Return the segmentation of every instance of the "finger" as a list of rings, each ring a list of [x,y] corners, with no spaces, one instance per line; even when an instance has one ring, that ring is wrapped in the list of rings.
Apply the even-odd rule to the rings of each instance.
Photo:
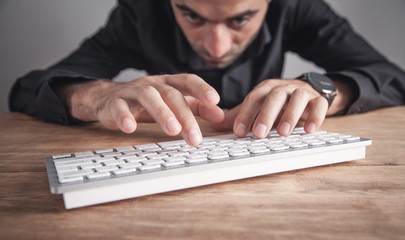
[[[203,104],[199,101],[193,97],[189,96],[186,96],[185,98],[190,108],[194,115],[199,116],[206,120],[210,122],[218,123],[223,121],[224,119],[224,113],[222,109],[216,105],[209,105]]]
[[[172,136],[177,134],[181,132],[182,127],[175,115],[164,101],[161,96],[159,92],[153,87],[149,86],[139,86],[137,90],[136,98],[139,103],[145,110],[161,127],[165,132],[167,134]]]
[[[194,74],[179,74],[175,75],[166,75],[165,79],[167,84],[178,90],[184,94],[182,95],[189,95],[194,97],[204,104],[211,104],[215,105],[219,103],[220,97],[216,90],[202,79],[198,76]]]
[[[122,131],[126,133],[133,133],[136,129],[137,125],[135,120],[132,114],[126,101],[121,98],[117,98],[112,101],[109,106],[109,110],[111,114],[111,116],[118,128]]]
[[[259,138],[264,138],[268,133],[271,129],[274,123],[288,100],[289,93],[284,90],[285,89],[280,88],[276,88],[268,94],[258,115],[256,119],[252,128],[252,131],[255,136]]]
[[[280,135],[285,136],[289,135],[299,120],[308,104],[309,98],[310,98],[309,94],[306,90],[301,88],[297,88],[291,95],[288,103],[286,108],[283,113],[279,123],[277,127],[277,130]]]
[[[201,131],[195,118],[189,106],[182,93],[176,89],[168,85],[158,85],[158,90],[163,100],[174,114],[178,120],[182,127],[181,133],[186,142],[190,145],[195,146],[201,143],[202,137]]]
[[[224,118],[221,122],[217,123],[212,123],[211,126],[213,129],[218,130],[227,130],[232,129],[233,126],[236,118],[240,110],[241,106],[242,105],[239,105],[229,110],[224,113]]]
[[[245,136],[251,127],[258,113],[262,106],[264,100],[269,89],[264,88],[256,88],[248,94],[242,103],[240,110],[234,122],[234,127],[233,125],[234,132],[237,136],[241,137]]]
[[[314,133],[321,125],[325,118],[326,114],[328,110],[328,103],[327,101],[324,97],[320,96],[316,98],[312,100],[311,100],[309,105],[310,109],[309,114],[305,123],[304,128],[307,133]]]

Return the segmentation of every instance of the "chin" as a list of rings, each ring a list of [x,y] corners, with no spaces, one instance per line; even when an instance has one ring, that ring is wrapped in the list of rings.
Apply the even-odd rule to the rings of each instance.
[[[206,64],[211,67],[221,69],[225,68],[232,64],[233,61],[221,62],[208,62],[207,60]]]

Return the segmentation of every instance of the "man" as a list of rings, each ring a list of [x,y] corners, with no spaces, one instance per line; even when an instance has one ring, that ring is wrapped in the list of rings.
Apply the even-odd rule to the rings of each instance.
[[[165,133],[172,136],[181,133],[189,145],[199,145],[202,136],[194,115],[198,115],[211,122],[215,129],[233,129],[236,135],[243,136],[250,130],[260,139],[274,126],[281,135],[288,135],[301,118],[305,121],[305,130],[310,133],[318,129],[326,116],[367,111],[381,107],[405,104],[405,73],[380,55],[352,30],[345,20],[338,17],[320,0],[120,0],[107,25],[64,60],[44,71],[35,71],[18,80],[10,94],[10,109],[37,116],[46,121],[68,124],[95,121],[100,121],[105,127],[131,133],[135,131],[138,122],[156,121]],[[284,58],[286,51],[293,51],[324,68],[328,74],[320,75],[313,73],[289,80],[280,79]],[[151,75],[123,84],[110,81],[119,71],[126,68],[144,69]],[[223,108],[230,109],[224,113]]]

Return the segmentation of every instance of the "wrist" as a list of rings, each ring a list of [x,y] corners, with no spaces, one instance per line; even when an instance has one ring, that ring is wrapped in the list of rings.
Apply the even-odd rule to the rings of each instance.
[[[333,80],[333,81],[339,94],[336,97],[329,109],[327,115],[333,115],[346,112],[348,109],[354,102],[357,98],[359,93],[358,92],[358,87],[354,81],[349,78],[346,77],[341,75],[333,75],[329,77]]]
[[[335,98],[338,94],[338,92],[334,83],[331,78],[325,75],[313,72],[309,72],[304,74],[297,78],[304,81],[311,85],[313,89],[314,89],[323,97],[328,101],[328,108],[330,108]]]
[[[73,117],[86,122],[96,121],[98,120],[97,115],[98,102],[100,102],[100,96],[104,96],[103,92],[107,90],[113,83],[109,81],[99,79],[101,80],[88,80],[72,83],[74,84],[65,84],[58,87],[55,91],[57,95],[62,102],[67,108],[69,112]]]

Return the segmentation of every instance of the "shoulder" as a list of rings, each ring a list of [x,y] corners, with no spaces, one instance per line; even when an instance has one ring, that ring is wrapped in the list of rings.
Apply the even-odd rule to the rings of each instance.
[[[153,19],[154,21],[167,18],[168,14],[170,14],[171,9],[170,8],[170,0],[118,0],[118,8],[123,12],[130,16],[139,20],[147,20]]]
[[[285,26],[291,27],[291,28],[307,26],[320,26],[328,23],[333,19],[340,19],[329,6],[329,5],[322,0],[272,0],[269,6],[269,10],[267,14],[267,20],[269,23],[274,22],[282,23],[284,27]]]
[[[291,14],[301,12],[305,13],[309,13],[321,11],[329,9],[328,5],[322,0],[272,0],[269,5],[270,10],[268,14],[277,11],[289,12]]]

